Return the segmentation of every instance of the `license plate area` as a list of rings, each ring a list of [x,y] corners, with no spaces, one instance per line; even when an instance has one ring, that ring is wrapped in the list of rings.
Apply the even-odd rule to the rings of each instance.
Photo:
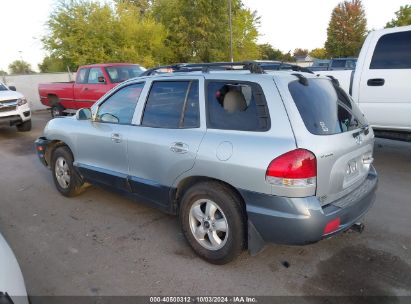
[[[369,170],[369,165],[365,164],[364,160],[369,158],[369,152],[368,152],[359,156],[348,161],[345,167],[344,178],[344,183],[343,188],[345,188],[349,187],[367,175]]]

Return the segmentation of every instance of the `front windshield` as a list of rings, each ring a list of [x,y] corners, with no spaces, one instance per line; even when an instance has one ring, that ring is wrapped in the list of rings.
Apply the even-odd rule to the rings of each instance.
[[[7,91],[8,89],[4,84],[0,83],[0,91]]]
[[[132,78],[140,76],[146,69],[140,66],[136,65],[128,65],[126,66],[117,66],[109,67],[105,68],[109,76],[112,83],[119,83],[129,79]]]

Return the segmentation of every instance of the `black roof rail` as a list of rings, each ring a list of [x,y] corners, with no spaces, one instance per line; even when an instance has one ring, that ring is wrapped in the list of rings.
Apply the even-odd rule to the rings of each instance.
[[[159,66],[149,69],[139,76],[146,76],[153,75],[157,73],[162,73],[161,70],[165,70],[164,74],[165,73],[170,72],[189,72],[200,71],[204,73],[207,73],[212,70],[247,70],[254,74],[264,74],[266,70],[284,70],[291,69],[289,70],[304,72],[313,74],[313,72],[306,68],[291,64],[280,62],[282,61],[244,61],[240,62],[224,62],[202,63],[183,63],[168,65]]]
[[[296,76],[298,79],[299,83],[305,86],[308,86],[308,79],[306,77],[299,73],[292,73],[292,75]]]

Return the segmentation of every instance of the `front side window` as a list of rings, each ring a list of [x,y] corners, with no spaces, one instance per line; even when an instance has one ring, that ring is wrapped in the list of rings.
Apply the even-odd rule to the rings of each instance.
[[[146,104],[142,121],[142,126],[161,128],[168,128],[172,129],[183,128],[196,128],[200,126],[199,119],[199,83],[195,80],[191,81],[157,81],[153,82]]]
[[[89,72],[88,79],[87,83],[91,84],[95,84],[102,83],[102,81],[99,81],[99,78],[103,77],[104,78],[103,72],[102,72],[101,68],[91,68]]]
[[[208,117],[207,126],[212,129],[234,130],[245,131],[264,131],[269,129],[269,121],[268,110],[265,98],[261,88],[256,84],[243,83],[237,82],[214,81],[208,83],[207,96]]]
[[[370,65],[370,69],[411,69],[411,30],[406,32],[402,32],[387,34],[382,36],[379,40],[375,48],[371,63]]]
[[[101,122],[115,123],[124,124],[131,124],[135,109],[142,90],[144,87],[144,83],[138,83],[136,84],[130,85],[122,88],[109,97],[99,106],[97,116],[97,120]]]
[[[334,86],[330,80],[326,79],[316,79],[308,78],[305,86],[297,80],[288,83],[289,90],[307,129],[311,133],[315,135],[329,135],[341,133],[357,129],[367,124],[363,115],[357,106],[345,92],[345,91],[338,86]]]
[[[1,83],[0,84],[0,91],[7,91],[8,89],[6,86]]]
[[[77,83],[78,83],[82,84],[87,83],[87,77],[86,79],[87,74],[87,70],[89,69],[84,68],[82,69],[80,69],[77,74]]]

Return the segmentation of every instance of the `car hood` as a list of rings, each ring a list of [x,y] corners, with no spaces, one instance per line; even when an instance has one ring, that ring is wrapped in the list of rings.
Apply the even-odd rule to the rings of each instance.
[[[1,271],[0,280],[0,292],[8,293],[15,303],[27,303],[27,294],[23,277],[18,263],[11,249],[1,234],[0,235],[0,267]]]
[[[18,92],[13,91],[9,90],[5,91],[0,91],[0,101],[15,99],[23,98],[24,96],[24,95]]]

